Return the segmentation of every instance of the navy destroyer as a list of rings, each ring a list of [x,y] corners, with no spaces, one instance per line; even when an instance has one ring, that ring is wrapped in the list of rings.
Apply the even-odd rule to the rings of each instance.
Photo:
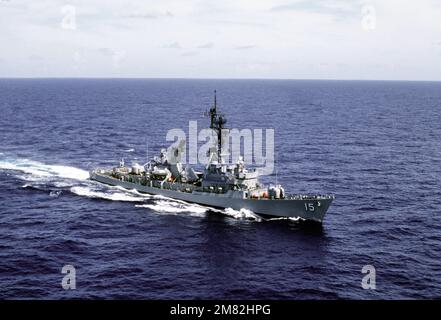
[[[286,194],[284,188],[280,185],[272,185],[266,186],[259,181],[259,171],[255,169],[246,169],[242,156],[234,165],[228,165],[223,162],[222,157],[223,133],[225,129],[226,120],[224,116],[218,113],[215,94],[214,104],[209,111],[210,127],[215,135],[217,146],[211,149],[210,159],[203,170],[198,171],[191,167],[183,165],[180,160],[185,141],[170,150],[162,149],[160,154],[144,165],[135,164],[127,167],[122,159],[118,166],[111,169],[96,168],[90,172],[90,179],[113,186],[120,186],[127,189],[134,189],[142,193],[157,195],[216,208],[231,208],[236,210],[247,209],[259,215],[273,217],[299,218],[303,220],[322,223],[326,212],[334,199],[334,195],[314,195]]]

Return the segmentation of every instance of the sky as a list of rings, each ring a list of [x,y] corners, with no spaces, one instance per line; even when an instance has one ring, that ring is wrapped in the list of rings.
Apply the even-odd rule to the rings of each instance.
[[[214,1],[202,0],[65,0],[0,0],[0,77],[130,77],[153,78],[226,78],[317,79],[402,80],[422,80],[441,81],[441,0],[218,0]]]

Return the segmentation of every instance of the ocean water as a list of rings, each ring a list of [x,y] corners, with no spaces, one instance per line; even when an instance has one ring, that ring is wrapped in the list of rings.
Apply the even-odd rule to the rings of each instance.
[[[84,298],[171,299],[360,299],[441,298],[441,83],[414,82],[213,80],[0,79],[0,299],[24,298],[51,299]],[[321,227],[312,227],[290,220],[265,220],[249,211],[216,210],[99,184],[88,180],[88,169],[114,166],[120,158],[141,163],[146,159],[147,149],[150,156],[169,144],[164,139],[169,128],[188,128],[188,120],[197,120],[200,129],[209,123],[201,115],[211,105],[213,89],[218,91],[219,108],[228,118],[230,128],[275,128],[277,179],[291,193],[333,193],[336,197]],[[63,290],[61,268],[68,263],[76,267],[76,290]],[[373,265],[376,271],[376,290],[364,290],[361,285],[364,265]],[[274,181],[275,175],[264,179]]]

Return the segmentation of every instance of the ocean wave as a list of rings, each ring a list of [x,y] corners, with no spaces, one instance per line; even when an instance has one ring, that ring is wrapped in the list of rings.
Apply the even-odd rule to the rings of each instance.
[[[139,196],[135,196],[127,194],[123,192],[112,192],[111,190],[105,191],[98,191],[86,186],[75,186],[70,188],[71,192],[77,195],[97,199],[101,199],[114,201],[137,202],[141,202],[145,199],[140,198]]]
[[[62,191],[60,190],[56,190],[54,191],[50,191],[49,196],[55,198],[59,197],[61,195]]]
[[[189,203],[184,201],[167,198],[162,199],[164,200],[156,200],[152,203],[143,204],[135,205],[135,207],[142,208],[147,208],[156,212],[176,215],[181,214],[185,214],[189,216],[195,216],[204,217],[208,212],[212,212],[230,217],[235,219],[242,220],[247,220],[257,222],[263,221],[262,217],[249,210],[245,209],[235,210],[231,208],[221,209],[215,209],[210,207],[197,204]]]
[[[157,212],[164,213],[175,214],[186,213],[191,216],[205,216],[205,215],[209,209],[208,207],[204,207],[196,204],[184,203],[175,201],[163,200],[155,200],[155,202],[151,204],[134,205],[137,207],[143,208],[147,208],[153,210]]]
[[[264,220],[267,221],[275,221],[286,220],[292,222],[298,222],[305,221],[307,220],[300,217],[278,217],[276,218],[269,218]]]
[[[258,222],[262,222],[262,217],[247,209],[243,208],[239,210],[235,210],[231,208],[226,208],[223,212],[223,214],[240,220],[250,220]]]
[[[0,169],[5,170],[9,170],[18,171],[26,174],[26,176],[21,175],[17,177],[27,180],[36,181],[36,180],[52,178],[61,178],[77,180],[85,180],[89,178],[89,174],[87,171],[75,167],[59,165],[50,165],[39,162],[34,160],[24,159],[5,158],[0,160]]]

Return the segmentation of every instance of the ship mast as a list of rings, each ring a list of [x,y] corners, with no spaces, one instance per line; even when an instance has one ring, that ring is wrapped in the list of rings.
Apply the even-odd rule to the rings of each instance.
[[[227,121],[222,115],[217,113],[217,103],[216,90],[214,90],[214,103],[213,107],[209,110],[210,116],[210,128],[216,132],[217,138],[217,157],[218,163],[222,163],[222,130],[225,129],[224,125],[225,125]]]

